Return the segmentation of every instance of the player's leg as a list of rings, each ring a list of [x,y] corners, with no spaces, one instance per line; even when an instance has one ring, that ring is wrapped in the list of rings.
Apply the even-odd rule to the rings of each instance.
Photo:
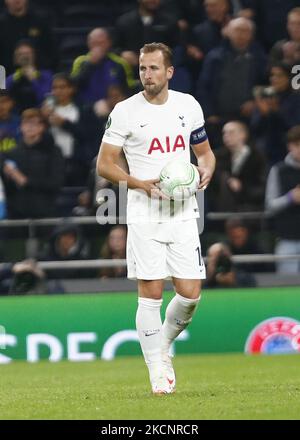
[[[167,378],[171,386],[175,389],[176,383],[176,379],[172,361],[172,357],[170,350],[171,345],[177,337],[188,325],[190,323],[195,312],[200,299],[201,285],[201,280],[179,279],[173,277],[174,289],[176,293],[172,300],[169,303],[166,310],[165,319],[162,328],[161,345],[162,361],[167,373]]]
[[[161,352],[160,348],[161,344],[161,330],[162,326],[161,315],[162,295],[163,289],[163,280],[155,280],[151,281],[147,280],[138,280],[138,306],[136,316],[136,326],[144,358],[150,372],[155,369],[159,368],[161,360]]]
[[[200,299],[201,287],[201,279],[205,278],[205,267],[201,255],[201,249],[196,221],[182,222],[180,225],[174,226],[174,232],[178,238],[169,246],[167,254],[167,259],[169,270],[172,275],[173,285],[176,294],[167,306],[165,318],[162,328],[162,339],[161,343],[162,349],[162,359],[167,370],[168,377],[175,385],[175,376],[170,355],[170,346],[175,339],[188,325],[191,321]]]
[[[136,317],[136,325],[143,354],[148,369],[153,392],[162,393],[169,392],[167,388],[166,378],[161,377],[162,364],[161,359],[161,330],[162,326],[161,315],[162,293],[164,284],[163,280],[166,276],[165,245],[153,239],[154,225],[130,225],[127,246],[128,278],[138,278],[138,305]]]
[[[168,380],[163,367],[161,345],[162,322],[160,313],[162,302],[162,296],[164,284],[163,280],[138,280],[138,290],[139,294],[138,301],[138,307],[136,317],[136,325],[142,350],[146,364],[148,369],[153,394],[166,394],[174,391]]]
[[[173,277],[174,289],[176,293],[175,295],[168,305],[163,326],[162,339],[162,349],[164,353],[168,353],[171,345],[175,339],[188,325],[190,323],[195,312],[200,299],[201,289],[201,279],[181,279]]]

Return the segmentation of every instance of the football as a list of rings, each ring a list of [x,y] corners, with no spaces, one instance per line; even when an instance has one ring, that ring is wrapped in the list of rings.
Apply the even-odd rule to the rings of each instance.
[[[200,181],[200,177],[199,173],[197,169],[194,165],[189,162],[181,160],[173,160],[165,165],[162,169],[159,176],[160,182],[159,186],[162,193],[168,197],[173,200],[184,200],[189,198],[194,195],[197,190]]]

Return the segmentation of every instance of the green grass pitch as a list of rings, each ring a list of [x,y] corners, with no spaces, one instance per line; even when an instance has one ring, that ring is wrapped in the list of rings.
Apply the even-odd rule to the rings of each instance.
[[[300,355],[270,356],[221,355],[196,355],[190,356],[182,355],[175,358],[178,385],[176,394],[155,397],[150,394],[147,372],[141,357],[133,357],[119,358],[111,362],[97,361],[89,363],[78,363],[64,362],[53,364],[44,361],[37,364],[18,362],[0,366],[0,419],[65,419],[132,420],[136,419],[155,420],[171,419],[176,420],[193,419],[197,420],[214,419],[300,419]]]

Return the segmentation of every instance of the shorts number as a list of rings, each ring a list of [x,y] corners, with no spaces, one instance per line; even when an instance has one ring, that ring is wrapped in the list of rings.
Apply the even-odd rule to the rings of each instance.
[[[198,253],[199,265],[200,266],[202,266],[203,262],[201,257],[201,253],[199,245],[196,249],[197,253]]]

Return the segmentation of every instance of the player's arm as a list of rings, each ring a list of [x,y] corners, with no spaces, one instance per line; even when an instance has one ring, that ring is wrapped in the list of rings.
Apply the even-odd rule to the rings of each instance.
[[[208,139],[205,139],[203,142],[191,145],[198,162],[198,169],[201,179],[199,189],[206,189],[213,175],[215,168],[216,161],[215,156],[211,149]]]
[[[131,176],[122,169],[119,164],[121,159],[122,153],[122,147],[117,146],[103,142],[102,142],[98,156],[97,161],[97,173],[111,182],[115,184],[122,182],[126,182],[128,188],[133,189],[140,189],[146,191],[149,196],[151,195],[151,191],[157,191],[158,189],[155,185],[155,183],[159,182],[159,179],[145,180],[141,180]]]

